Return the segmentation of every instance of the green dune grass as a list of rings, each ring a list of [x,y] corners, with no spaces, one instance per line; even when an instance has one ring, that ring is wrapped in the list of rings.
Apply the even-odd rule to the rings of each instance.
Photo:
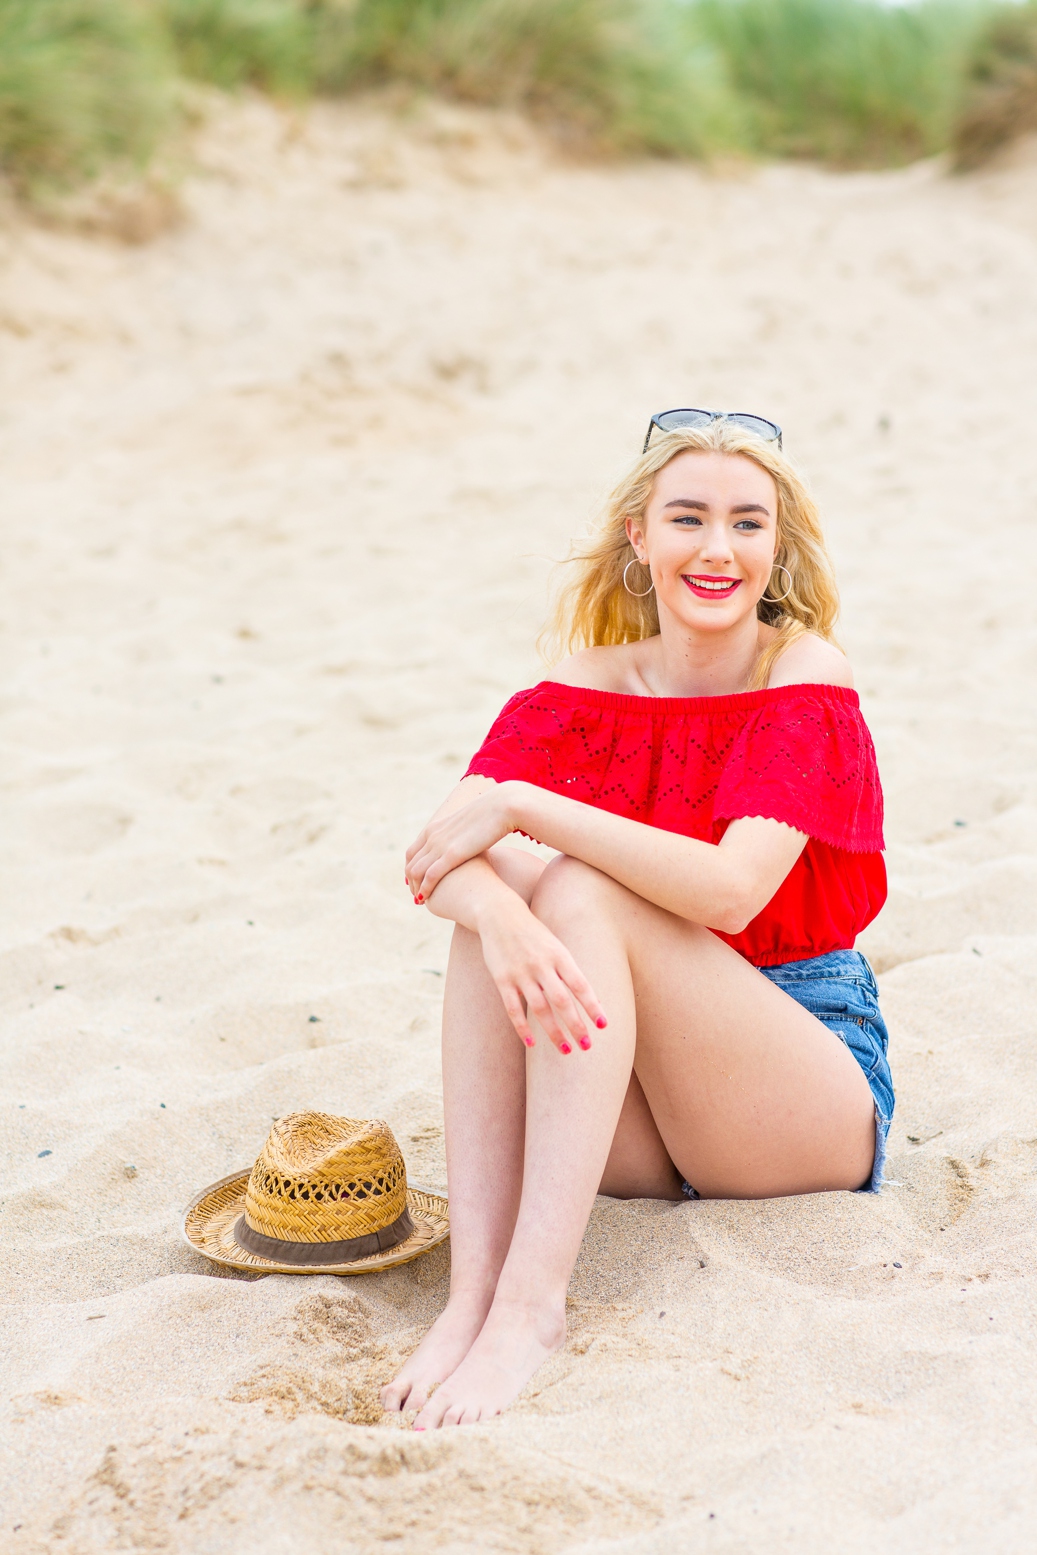
[[[156,0],[155,9],[166,27],[182,73],[229,90],[250,84],[275,93],[296,94],[311,91],[315,83],[316,29],[326,8],[289,0]]]
[[[164,28],[150,12],[125,0],[0,0],[0,167],[19,192],[78,182],[114,162],[143,165],[171,124],[173,64]]]
[[[879,0],[0,0],[0,169],[18,191],[73,184],[116,162],[143,167],[177,118],[177,82],[192,77],[232,90],[248,84],[279,95],[342,94],[389,83],[526,112],[575,148],[612,153],[711,157],[721,153],[808,158],[843,167],[885,167],[952,148],[961,165],[974,165],[1005,139],[1037,124],[1037,0],[1007,5],[990,0],[918,0],[895,6]]]
[[[844,166],[885,166],[937,153],[947,146],[959,104],[962,78],[983,12],[975,0],[928,0],[910,5],[887,5],[868,0],[698,0],[695,10],[710,39],[721,50],[732,84],[751,109],[756,149],[771,155],[809,157]]]

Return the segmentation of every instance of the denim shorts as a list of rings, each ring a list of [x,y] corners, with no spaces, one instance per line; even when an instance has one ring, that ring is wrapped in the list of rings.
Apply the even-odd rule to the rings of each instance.
[[[887,1138],[894,1107],[894,1092],[887,1056],[888,1032],[878,1004],[878,991],[874,975],[866,957],[854,950],[838,950],[817,957],[759,968],[760,972],[817,1018],[844,1043],[865,1074],[874,1100],[876,1133],[874,1161],[870,1181],[859,1191],[877,1193],[883,1181]],[[685,1183],[684,1192],[689,1199],[699,1196]]]

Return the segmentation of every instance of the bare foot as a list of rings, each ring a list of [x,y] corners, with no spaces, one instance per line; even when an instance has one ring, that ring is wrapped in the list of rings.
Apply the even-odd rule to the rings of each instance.
[[[482,1327],[492,1300],[492,1291],[459,1292],[451,1296],[446,1307],[395,1379],[381,1390],[382,1408],[388,1412],[422,1408],[426,1403],[430,1390],[451,1374],[464,1358]]]
[[[546,1359],[565,1342],[564,1309],[530,1309],[496,1301],[468,1354],[423,1407],[414,1423],[414,1430],[434,1429],[444,1425],[470,1424],[493,1417],[511,1404]]]

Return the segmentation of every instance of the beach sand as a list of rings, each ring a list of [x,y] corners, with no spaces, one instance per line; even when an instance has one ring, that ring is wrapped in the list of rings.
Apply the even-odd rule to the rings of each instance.
[[[1037,1524],[1034,1279],[1037,1142],[1037,525],[1037,155],[1026,150],[967,180],[931,166],[844,176],[802,167],[575,166],[561,162],[516,120],[447,108],[321,107],[301,116],[248,100],[212,110],[183,190],[184,221],[144,247],[32,225],[8,210],[0,227],[0,427],[4,480],[3,1262],[4,1337],[0,1549],[23,1552],[490,1551],[578,1555],[1032,1552]],[[402,884],[402,850],[455,780],[505,698],[544,673],[533,652],[551,570],[640,442],[650,411],[687,402],[750,409],[776,418],[820,497],[843,590],[842,627],[886,781],[891,900],[862,943],[879,970],[898,1094],[886,1191],[747,1203],[597,1203],[571,1287],[569,1342],[506,1416],[480,1427],[419,1437],[379,1411],[376,1392],[446,1300],[449,1251],[369,1279],[226,1276],[180,1243],[178,1215],[197,1189],[253,1159],[274,1115],[306,1107],[389,1120],[416,1181],[444,1187],[437,1040],[449,926],[414,908]]]

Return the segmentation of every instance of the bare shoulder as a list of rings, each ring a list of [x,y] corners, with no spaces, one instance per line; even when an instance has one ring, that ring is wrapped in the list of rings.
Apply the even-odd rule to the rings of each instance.
[[[824,684],[853,688],[853,675],[849,661],[839,648],[814,633],[807,633],[791,644],[777,659],[768,678],[768,688],[798,684]]]
[[[609,645],[583,649],[563,660],[550,671],[549,679],[557,683],[574,687],[610,692],[643,694],[643,685],[638,670],[635,651],[641,644]]]

